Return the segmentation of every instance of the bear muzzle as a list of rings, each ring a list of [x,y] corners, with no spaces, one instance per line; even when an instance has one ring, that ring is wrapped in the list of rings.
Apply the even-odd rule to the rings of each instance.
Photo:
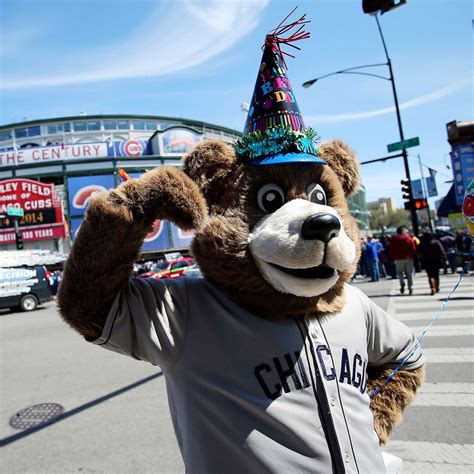
[[[254,227],[249,237],[249,248],[262,275],[273,287],[279,291],[300,296],[317,296],[326,292],[336,283],[339,277],[339,272],[349,269],[355,260],[356,252],[355,245],[345,232],[335,209],[329,206],[316,204],[303,199],[295,199],[288,202],[276,211],[263,217]]]

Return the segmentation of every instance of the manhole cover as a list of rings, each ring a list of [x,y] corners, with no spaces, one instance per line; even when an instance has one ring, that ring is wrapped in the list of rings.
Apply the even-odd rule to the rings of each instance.
[[[64,412],[64,408],[60,405],[56,403],[43,403],[24,408],[11,417],[9,423],[12,428],[23,430],[41,425],[49,422],[56,418]]]

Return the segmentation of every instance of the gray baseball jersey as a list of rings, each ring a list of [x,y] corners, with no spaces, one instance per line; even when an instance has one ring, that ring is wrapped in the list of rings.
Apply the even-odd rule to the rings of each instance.
[[[132,279],[127,287],[115,300],[101,336],[95,343],[108,349],[159,365],[165,374],[169,406],[176,436],[187,472],[205,473],[316,472],[341,472],[380,473],[385,470],[366,393],[367,366],[394,367],[408,355],[415,343],[415,337],[407,327],[387,314],[356,288],[346,285],[346,305],[340,313],[322,320],[264,319],[246,311],[203,279],[175,280]],[[424,361],[418,351],[404,368],[418,368]]]

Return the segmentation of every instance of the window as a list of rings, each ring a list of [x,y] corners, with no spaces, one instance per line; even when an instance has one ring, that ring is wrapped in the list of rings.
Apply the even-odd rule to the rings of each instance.
[[[55,124],[51,124],[47,125],[47,128],[46,133],[49,134],[53,134],[68,133],[72,130],[71,129],[70,123],[59,123]]]
[[[172,264],[171,270],[175,270],[186,267],[190,266],[188,262],[184,261],[183,262],[179,262]]]
[[[36,136],[40,135],[40,126],[33,126],[31,127],[15,129],[15,138],[24,138],[29,137]]]
[[[170,127],[178,125],[176,123],[160,122],[160,130],[164,130]]]
[[[0,141],[10,140],[12,139],[12,135],[10,130],[8,131],[6,131],[0,132]]]
[[[96,131],[100,130],[100,122],[98,121],[90,121],[88,122],[74,122],[74,131],[78,132],[89,131]]]
[[[130,128],[129,121],[127,120],[121,120],[117,121],[118,130],[127,130]]]
[[[87,123],[85,122],[75,122],[73,123],[74,131],[76,132],[80,132],[87,131]]]
[[[156,130],[158,126],[158,122],[156,121],[147,121],[146,120],[145,125],[146,130]]]
[[[98,121],[89,121],[91,122],[87,122],[87,129],[90,131],[96,131],[100,130],[100,122]]]
[[[104,129],[107,130],[116,130],[117,128],[117,122],[112,120],[105,120],[104,123]]]
[[[145,122],[141,121],[132,121],[133,129],[136,130],[145,130]]]

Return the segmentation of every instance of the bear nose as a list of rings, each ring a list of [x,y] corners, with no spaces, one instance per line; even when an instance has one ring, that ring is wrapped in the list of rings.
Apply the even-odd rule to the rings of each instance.
[[[304,221],[301,232],[302,238],[306,240],[320,240],[326,243],[330,241],[333,238],[338,236],[341,226],[339,219],[334,215],[327,213],[318,213],[310,216]]]

